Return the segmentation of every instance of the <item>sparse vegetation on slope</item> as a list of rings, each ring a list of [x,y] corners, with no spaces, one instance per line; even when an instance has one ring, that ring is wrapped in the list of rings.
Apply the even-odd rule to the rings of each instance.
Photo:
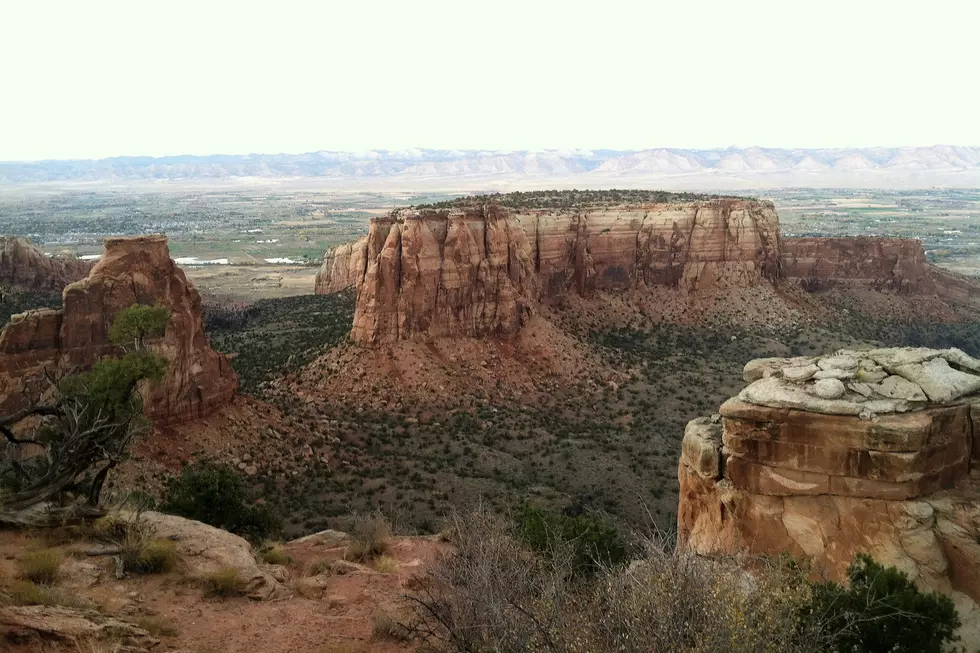
[[[260,301],[245,308],[238,307],[231,313],[214,304],[204,315],[205,323],[209,325],[208,335],[212,345],[218,351],[237,354],[232,363],[244,391],[256,392],[260,384],[277,375],[298,369],[312,360],[316,355],[346,339],[353,318],[354,296],[352,290],[330,295],[311,295]]]
[[[452,518],[454,550],[435,564],[409,599],[415,617],[408,625],[414,634],[435,650],[449,652],[480,651],[523,652],[712,653],[718,651],[753,653],[824,653],[829,650],[854,653],[938,651],[953,641],[958,618],[950,600],[938,594],[919,594],[898,569],[881,567],[865,556],[855,563],[848,587],[830,583],[810,584],[805,570],[788,560],[756,559],[750,574],[730,558],[706,559],[673,551],[668,542],[647,539],[641,558],[628,567],[602,566],[594,576],[575,576],[566,543],[558,538],[535,554],[521,544],[509,522],[480,511]]]
[[[554,209],[563,210],[629,204],[662,203],[674,203],[728,199],[754,199],[752,198],[724,195],[632,189],[584,190],[557,190],[521,191],[499,194],[465,196],[445,201],[418,205],[417,208],[445,209],[450,208],[459,208],[487,203],[496,203],[509,208],[518,209]]]

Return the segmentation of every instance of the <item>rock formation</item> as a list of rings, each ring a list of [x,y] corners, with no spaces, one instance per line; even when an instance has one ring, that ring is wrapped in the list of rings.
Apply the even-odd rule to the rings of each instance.
[[[895,238],[781,238],[773,204],[749,199],[719,198],[683,202],[654,202],[617,205],[601,204],[560,208],[504,208],[497,204],[480,205],[457,201],[454,209],[401,210],[372,221],[368,237],[328,250],[316,280],[316,293],[325,294],[353,287],[358,291],[357,312],[352,337],[363,344],[388,342],[423,332],[433,336],[511,334],[525,322],[524,316],[540,302],[556,301],[571,293],[586,296],[597,291],[659,287],[673,289],[681,299],[734,288],[745,289],[767,283],[774,291],[791,284],[812,292],[836,289],[938,298],[937,309],[952,316],[946,301],[972,309],[980,307],[980,284],[927,263],[920,241]],[[450,224],[465,224],[477,242],[486,234],[506,237],[507,260],[519,265],[503,274],[482,275],[478,261],[490,256],[491,246],[506,247],[498,242],[484,239],[483,254],[471,249],[444,248]],[[402,245],[407,237],[416,243],[406,250]],[[490,225],[506,226],[494,232]],[[469,271],[461,273],[461,260]],[[499,280],[505,287],[492,287]]]
[[[679,467],[680,495],[678,516],[679,544],[699,553],[787,553],[811,559],[818,569],[840,579],[856,553],[867,552],[883,563],[899,567],[924,586],[953,594],[961,613],[980,617],[975,604],[980,598],[980,362],[958,350],[891,348],[862,351],[838,351],[834,356],[756,360],[745,366],[744,377],[750,383],[738,396],[724,403],[718,416],[693,420],[685,430]]]
[[[114,348],[108,341],[108,331],[116,312],[134,304],[152,305],[161,304],[170,309],[170,318],[164,337],[150,346],[169,361],[164,381],[147,385],[143,390],[145,413],[157,422],[163,423],[201,416],[231,400],[237,390],[237,379],[225,356],[211,349],[203,330],[200,295],[170,258],[165,236],[141,236],[128,238],[106,238],[104,256],[91,270],[88,277],[64,288],[62,310],[41,309],[15,315],[0,334],[0,411],[15,409],[25,401],[23,389],[35,394],[42,386],[42,370],[61,371],[87,368],[102,356],[114,353]]]
[[[315,294],[329,294],[357,286],[364,277],[367,266],[367,245],[369,236],[365,236],[355,241],[344,244],[327,251],[324,257],[324,261],[316,276],[315,289]]]
[[[85,277],[93,264],[75,258],[46,256],[37,248],[21,238],[0,236],[0,287],[7,287],[19,290],[47,293],[60,293],[66,285]]]
[[[555,210],[514,212],[496,205],[474,206],[453,210],[402,210],[372,221],[368,237],[328,251],[316,281],[317,293],[335,292],[354,285],[358,298],[352,338],[365,344],[389,341],[423,331],[431,335],[464,335],[511,334],[521,327],[534,305],[574,291],[585,296],[596,290],[625,288],[641,285],[670,286],[688,292],[734,285],[748,286],[779,278],[778,219],[771,203],[746,200],[719,200],[706,202],[608,207],[573,213]]]
[[[371,343],[396,340],[421,331],[436,336],[461,335],[506,335],[516,333],[530,313],[535,294],[533,267],[529,243],[518,223],[504,210],[493,205],[465,210],[398,211],[388,218],[372,220],[370,232],[366,242],[366,270],[359,282],[352,337],[357,341]],[[342,262],[335,258],[336,268],[344,269]],[[351,255],[350,261],[358,260],[358,255]]]

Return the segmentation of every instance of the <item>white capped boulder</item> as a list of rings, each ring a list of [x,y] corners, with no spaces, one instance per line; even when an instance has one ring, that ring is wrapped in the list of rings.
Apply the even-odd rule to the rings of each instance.
[[[837,399],[844,395],[846,388],[841,380],[834,378],[827,378],[816,381],[812,387],[814,394],[824,399]]]

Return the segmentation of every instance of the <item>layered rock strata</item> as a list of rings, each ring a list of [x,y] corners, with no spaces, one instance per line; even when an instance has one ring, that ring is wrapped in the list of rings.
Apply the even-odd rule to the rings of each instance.
[[[61,293],[65,286],[86,276],[93,264],[76,258],[47,256],[37,248],[21,238],[0,236],[0,287],[7,287],[27,291],[46,293]]]
[[[62,372],[87,368],[102,356],[117,353],[108,340],[108,330],[117,312],[134,304],[167,306],[171,313],[164,337],[149,346],[169,361],[164,380],[142,388],[145,413],[160,424],[203,416],[234,398],[237,387],[237,379],[225,356],[211,349],[203,330],[200,295],[171,259],[165,236],[142,236],[130,238],[108,238],[105,242],[105,253],[86,278],[64,288],[62,310],[41,309],[15,315],[0,334],[0,411],[14,410],[26,401],[25,393],[35,396],[43,387],[43,371]]]
[[[956,349],[943,350],[894,348],[863,351],[839,351],[834,356],[750,361],[744,372],[749,387],[722,405],[718,416],[695,419],[685,429],[678,472],[680,484],[678,523],[680,545],[703,554],[746,552],[764,554],[790,553],[813,561],[817,569],[839,580],[856,553],[867,552],[881,562],[901,568],[925,586],[953,594],[962,610],[973,611],[980,600],[980,475],[977,446],[980,423],[980,362]]]
[[[639,285],[669,286],[689,292],[735,285],[748,286],[779,278],[778,218],[771,203],[743,200],[721,200],[683,204],[657,204],[601,208],[583,212],[529,211],[518,213],[493,205],[455,210],[403,210],[372,221],[368,237],[328,252],[316,280],[316,292],[328,294],[354,285],[359,293],[352,337],[367,343],[389,341],[423,331],[431,335],[467,335],[508,334],[519,328],[534,305],[573,292],[586,295],[597,290],[627,288]]]
[[[463,210],[439,211],[401,210],[387,218],[373,220],[366,244],[365,271],[357,286],[358,297],[351,336],[357,341],[371,343],[395,340],[420,332],[436,336],[471,335],[509,335],[517,332],[529,316],[536,292],[530,246],[524,232],[505,210],[494,205]]]

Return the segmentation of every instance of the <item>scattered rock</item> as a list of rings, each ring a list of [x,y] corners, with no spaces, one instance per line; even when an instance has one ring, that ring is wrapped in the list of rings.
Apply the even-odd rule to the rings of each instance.
[[[783,377],[790,381],[798,382],[807,380],[814,376],[819,370],[818,366],[814,364],[808,364],[810,365],[786,367],[782,369],[782,373]]]

